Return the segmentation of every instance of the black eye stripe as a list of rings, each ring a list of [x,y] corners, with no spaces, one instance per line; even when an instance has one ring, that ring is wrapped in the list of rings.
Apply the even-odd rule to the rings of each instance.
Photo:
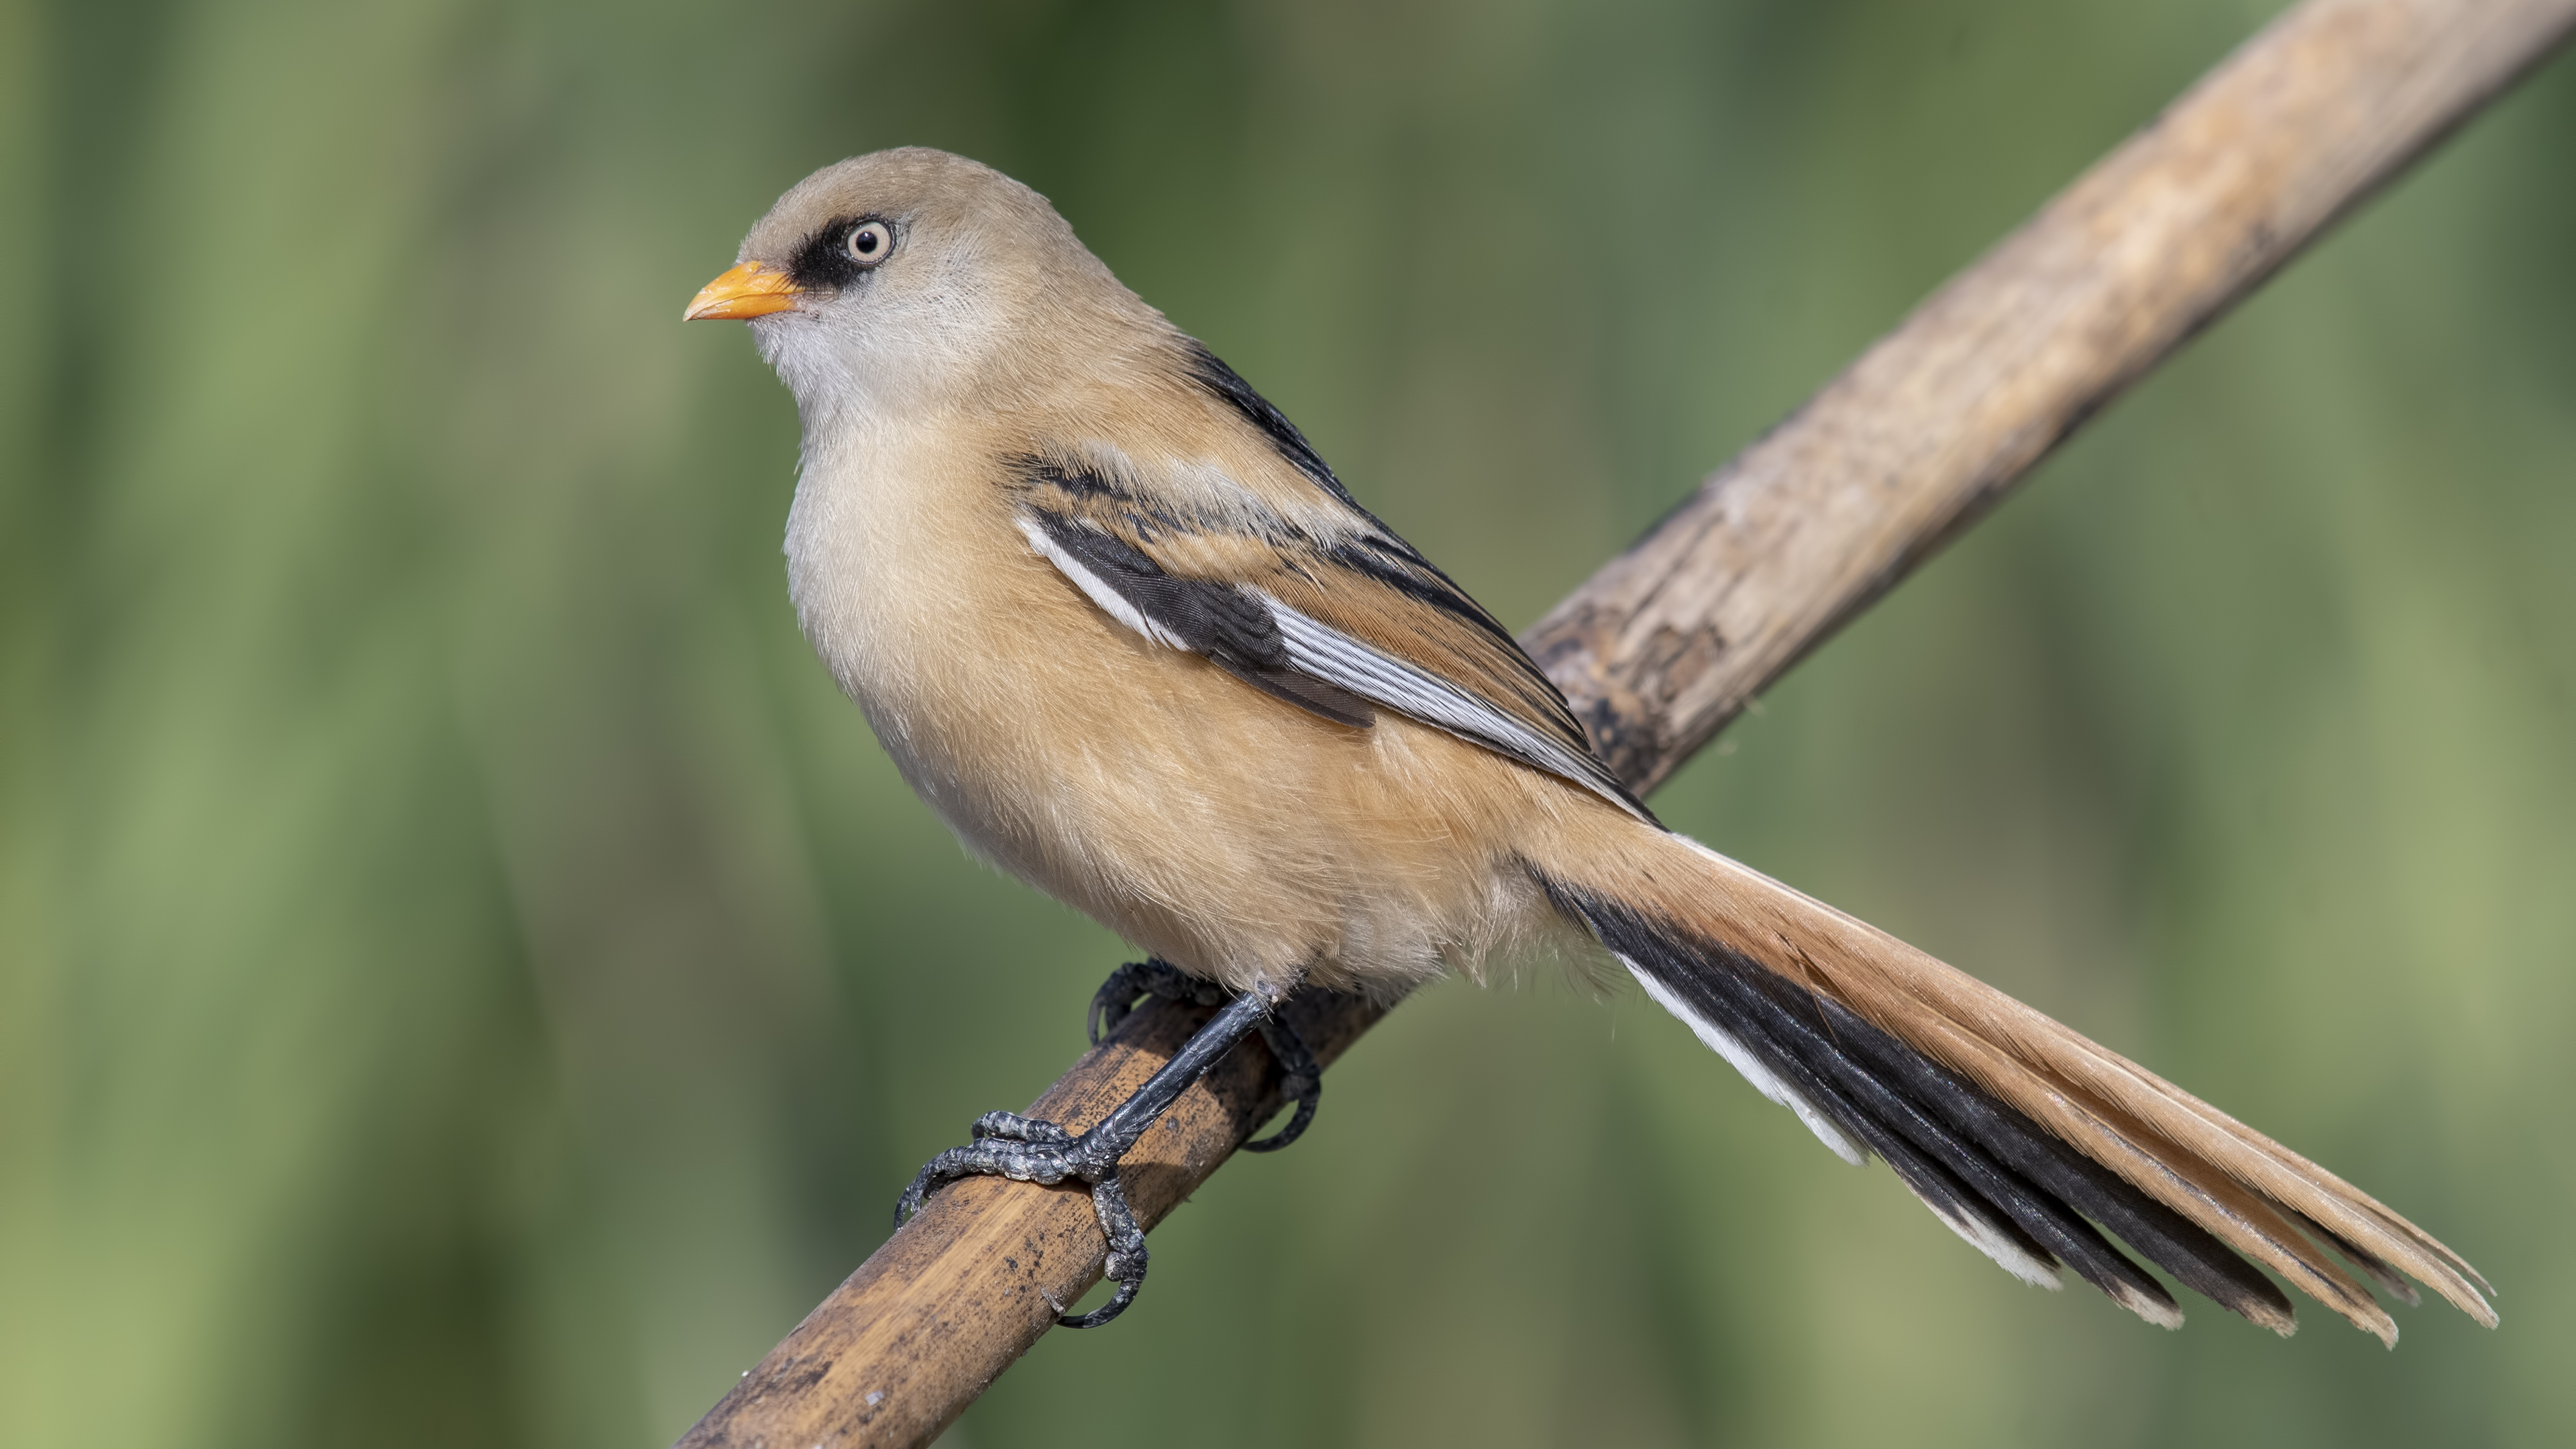
[[[799,246],[788,267],[790,278],[801,288],[813,290],[836,290],[855,282],[891,251],[900,238],[897,229],[889,219],[873,214],[834,217],[812,232]],[[852,256],[849,245],[854,229],[872,222],[885,228],[884,249],[865,266]]]

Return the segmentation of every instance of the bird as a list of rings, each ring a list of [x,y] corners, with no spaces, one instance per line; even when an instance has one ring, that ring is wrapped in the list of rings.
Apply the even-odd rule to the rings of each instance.
[[[2179,1327],[2179,1300],[2137,1258],[2256,1325],[2292,1333],[2295,1307],[2268,1271],[2393,1347],[2398,1327],[2370,1286],[2413,1305],[2418,1281],[2490,1327],[2492,1288],[2465,1259],[2362,1190],[2117,1053],[1906,943],[1665,827],[1596,752],[1564,698],[1490,612],[1360,504],[1295,425],[1216,355],[1121,283],[1041,194],[970,158],[908,146],[825,166],[784,193],[683,317],[742,320],[798,406],[802,454],[783,547],[799,627],[911,787],[974,856],[1074,907],[1150,955],[1113,975],[1094,1001],[1094,1025],[1154,993],[1222,1007],[1149,1083],[1087,1132],[997,1111],[914,1179],[898,1219],[947,1182],[973,1173],[1088,1185],[1108,1246],[1109,1305],[1061,1322],[1097,1327],[1133,1301],[1147,1261],[1116,1160],[1207,1066],[1254,1033],[1280,1055],[1298,1115],[1264,1146],[1286,1145],[1314,1114],[1320,1079],[1275,1007],[1298,989],[1391,994],[1527,952],[1553,951],[1627,977],[1841,1159],[1881,1158],[1939,1220],[2017,1279],[2055,1289],[2069,1270],[2148,1323]]]

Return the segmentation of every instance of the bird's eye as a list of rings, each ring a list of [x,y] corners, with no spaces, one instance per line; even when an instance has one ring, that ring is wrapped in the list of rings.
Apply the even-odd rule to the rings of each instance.
[[[894,241],[890,228],[882,221],[867,221],[854,226],[846,236],[845,249],[850,259],[862,268],[870,268],[879,264],[890,254]]]

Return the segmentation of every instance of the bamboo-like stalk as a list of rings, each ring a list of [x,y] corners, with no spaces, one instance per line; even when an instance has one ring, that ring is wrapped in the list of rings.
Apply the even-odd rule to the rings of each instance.
[[[2576,0],[2309,0],[2272,24],[1924,304],[1786,421],[1706,481],[1691,498],[1552,611],[1524,640],[1575,705],[1607,759],[1642,790],[1661,782],[1766,686],[1988,508],[2062,438],[2552,50],[2576,25]],[[941,1190],[680,1441],[684,1448],[925,1443],[957,1416],[1099,1278],[1105,1249],[1085,1192],[978,1178]],[[1269,1056],[1257,1047],[1234,1053],[1140,1142],[1122,1166],[1133,1208],[1150,1228],[1213,1172],[1278,1102]],[[1073,1067],[1030,1111],[1081,1131],[1165,1061],[1207,1012],[1154,1004]],[[1328,1066],[1384,1011],[1351,998],[1299,998],[1288,1007]]]

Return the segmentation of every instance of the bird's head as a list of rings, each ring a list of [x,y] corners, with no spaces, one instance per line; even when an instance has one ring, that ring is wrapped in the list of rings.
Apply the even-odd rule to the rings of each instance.
[[[1042,195],[984,165],[947,153],[918,147],[879,151],[814,172],[782,197],[744,239],[736,266],[703,288],[685,309],[684,319],[747,319],[762,353],[794,391],[810,425],[826,413],[936,402],[963,385],[989,392],[1020,368],[1012,342],[1084,331],[1084,321],[1140,305],[1084,247]]]

